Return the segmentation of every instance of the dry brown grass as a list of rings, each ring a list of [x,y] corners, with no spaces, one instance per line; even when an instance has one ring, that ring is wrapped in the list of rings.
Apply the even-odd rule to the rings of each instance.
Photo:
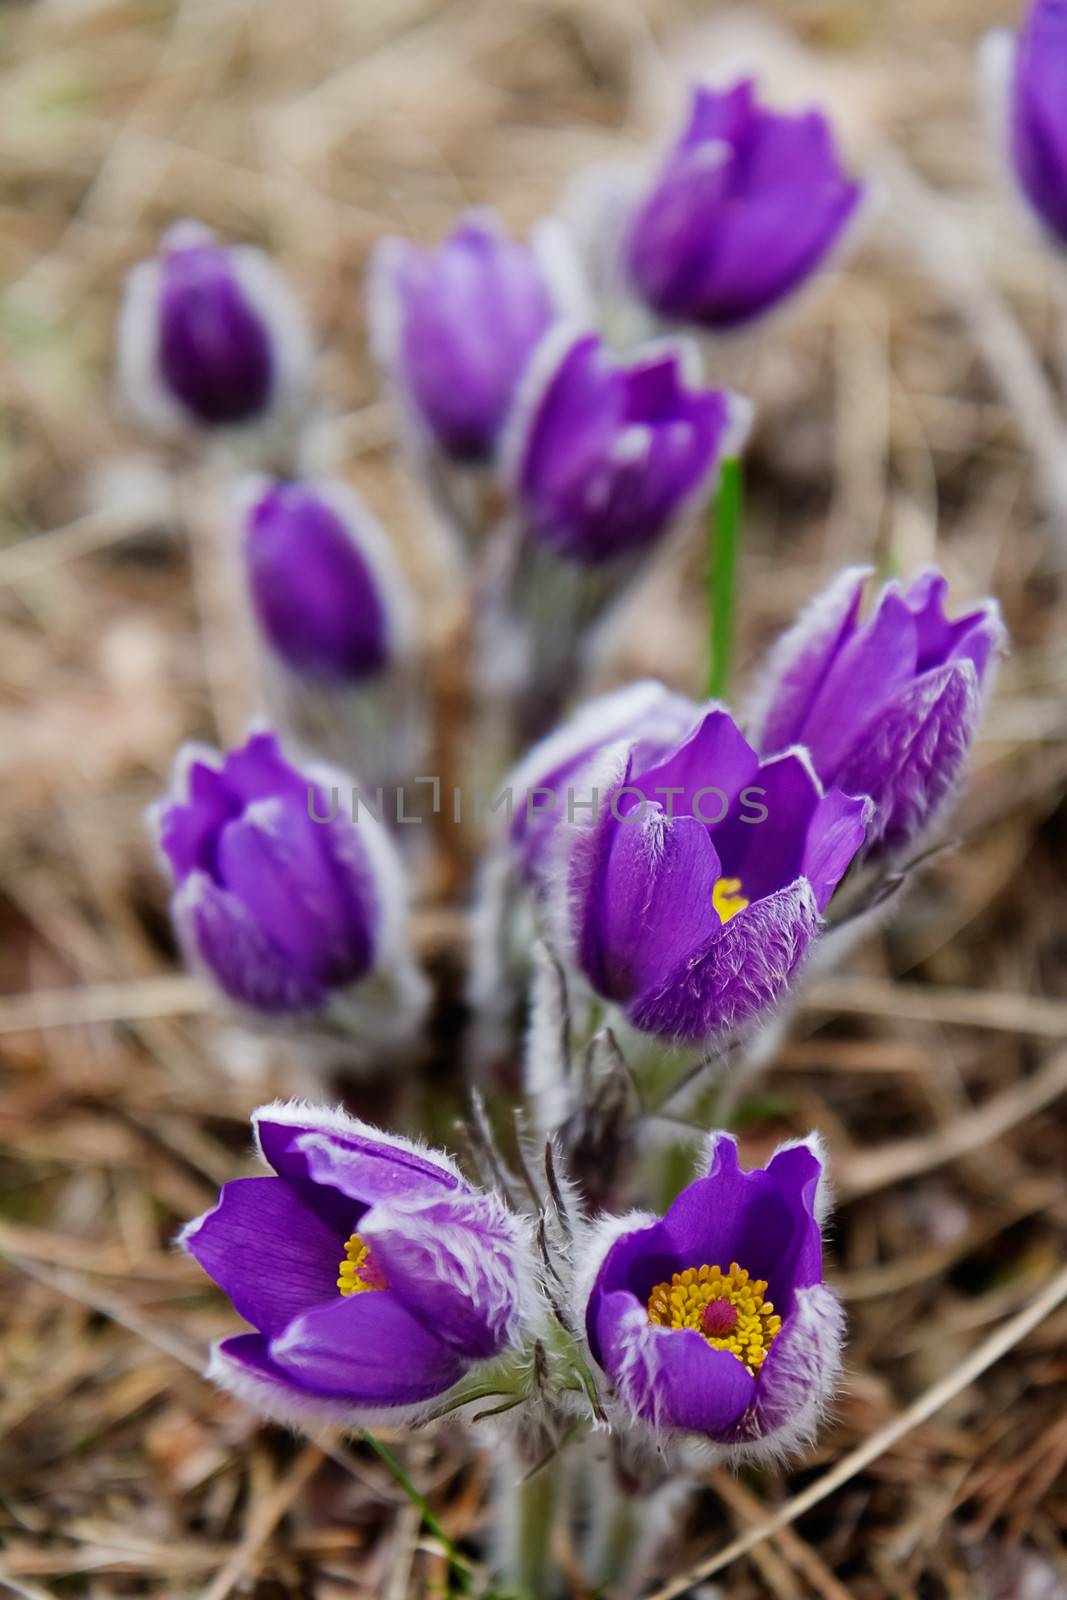
[[[360,276],[375,236],[402,229],[426,240],[471,201],[497,204],[517,227],[548,207],[570,172],[635,145],[670,107],[675,79],[749,24],[680,0],[8,0],[0,21],[0,1588],[25,1596],[368,1596],[432,1593],[445,1568],[372,1454],[328,1454],[272,1430],[197,1376],[207,1344],[233,1316],[170,1241],[245,1161],[247,1111],[277,1083],[220,1071],[230,1045],[176,971],[141,810],[160,790],[180,739],[215,733],[183,533],[168,480],[142,443],[119,430],[109,405],[113,319],[123,273],[173,216],[269,243],[312,309],[346,462],[396,535],[428,594],[417,517],[391,460],[390,426],[367,358]],[[890,555],[900,568],[936,556],[963,597],[994,588],[1016,638],[958,822],[962,846],[935,864],[884,935],[864,946],[849,975],[812,993],[744,1135],[752,1159],[784,1132],[820,1126],[831,1139],[842,1195],[832,1269],[850,1310],[849,1380],[833,1425],[800,1471],[756,1480],[714,1479],[674,1560],[675,1571],[750,1529],[887,1426],[885,1448],[717,1577],[729,1597],[1067,1595],[1067,1310],[1059,1304],[958,1394],[951,1379],[988,1337],[1055,1281],[1067,1247],[1067,604],[1061,533],[1046,512],[1032,450],[981,344],[990,332],[968,272],[1004,295],[1055,372],[1058,291],[1051,261],[998,189],[978,123],[972,68],[973,45],[984,27],[1013,13],[985,0],[802,0],[763,7],[765,22],[788,23],[813,56],[765,48],[794,93],[828,94],[859,158],[883,167],[891,144],[951,200],[951,221],[973,242],[959,262],[916,255],[914,191],[898,192],[847,271],[810,298],[755,351],[737,352],[745,386],[761,408],[752,458],[740,652],[748,662],[795,606],[841,560]],[[699,540],[685,563],[654,582],[631,630],[628,665],[700,680]],[[405,1461],[450,1532],[476,1538],[486,1519],[484,1467],[456,1436],[406,1446]],[[430,625],[448,628],[451,602],[434,597]],[[923,1397],[942,1384],[944,1404],[925,1416]]]

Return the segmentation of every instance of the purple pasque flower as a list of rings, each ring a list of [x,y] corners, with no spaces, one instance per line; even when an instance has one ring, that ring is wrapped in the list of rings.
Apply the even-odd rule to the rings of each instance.
[[[275,1015],[320,1011],[373,972],[408,964],[404,878],[390,839],[366,806],[359,809],[357,822],[350,821],[351,782],[315,765],[299,769],[287,761],[273,732],[259,732],[225,755],[190,745],[179,755],[173,792],[154,809],[153,821],[174,881],[173,921],[186,958],[233,1001],[256,1012]]]
[[[761,760],[724,708],[712,705],[682,742],[650,762],[640,748],[606,750],[598,770],[586,770],[587,814],[559,834],[546,871],[550,898],[575,964],[598,995],[621,1006],[629,1022],[645,1033],[698,1044],[743,1029],[780,1001],[818,937],[821,914],[863,840],[871,802],[833,787],[825,791],[801,750]]]
[[[358,684],[381,673],[408,648],[411,606],[408,589],[385,533],[355,492],[345,484],[325,481],[303,482],[261,480],[248,489],[240,518],[244,559],[252,605],[258,627],[271,649],[296,675],[333,684]]]
[[[681,1192],[662,1218],[638,1215],[594,1223],[579,1270],[580,1296],[591,1355],[612,1381],[619,1406],[630,1418],[659,1432],[680,1431],[701,1436],[737,1455],[775,1458],[811,1437],[839,1374],[844,1320],[837,1299],[823,1283],[821,1227],[827,1200],[824,1178],[825,1160],[817,1137],[780,1147],[766,1167],[742,1172],[733,1137],[720,1133],[712,1136],[706,1173]]]
[[[118,331],[119,380],[127,403],[139,420],[166,435],[191,427],[205,429],[253,423],[300,399],[308,384],[311,364],[310,343],[302,312],[279,272],[262,252],[249,246],[221,246],[208,228],[185,221],[166,231],[158,257],[135,266],[128,277]]]
[[[759,105],[753,81],[744,80],[725,91],[695,88],[688,123],[635,213],[625,248],[631,284],[654,310],[668,319],[722,329],[742,324],[768,311],[812,275],[838,242],[861,197],[862,185],[849,179],[839,163],[829,122],[818,110],[787,116]]]
[[[274,1175],[239,1179],[224,1185],[216,1208],[186,1226],[180,1241],[256,1331],[226,1338],[214,1349],[209,1375],[269,1416],[287,1420],[317,1419],[349,1423],[416,1410],[454,1386],[472,1364],[490,1359],[517,1342],[524,1304],[526,1247],[521,1224],[496,1195],[470,1187],[447,1156],[369,1126],[337,1110],[290,1102],[257,1109],[252,1118],[258,1153]]]
[[[989,598],[954,621],[946,615],[947,580],[934,568],[925,569],[907,589],[888,583],[865,621],[858,619],[869,568],[847,568],[807,608],[772,650],[749,717],[753,743],[767,756],[798,743],[806,747],[821,782],[871,796],[875,809],[864,851],[896,852],[910,845],[931,823],[950,796],[962,770],[1005,637],[998,606]]]
[[[574,811],[575,801],[585,799],[584,774],[596,763],[607,747],[622,742],[634,750],[637,760],[659,759],[691,729],[700,715],[700,707],[687,697],[672,691],[655,680],[643,680],[583,702],[567,721],[533,746],[505,781],[505,792],[512,798],[508,840],[516,863],[526,881],[535,881],[543,868],[558,825]]]
[[[1032,0],[1020,35],[997,29],[986,38],[983,50],[997,137],[1003,140],[1011,170],[1028,203],[1047,229],[1067,245],[1067,0]]]
[[[686,347],[649,346],[625,362],[612,357],[597,335],[564,329],[547,342],[517,404],[506,452],[523,525],[533,543],[582,566],[596,566],[646,551],[670,528],[687,505],[709,489],[722,455],[736,453],[750,417],[746,403],[726,392],[690,388],[684,372],[690,358]]]
[[[510,238],[492,213],[471,211],[435,250],[423,250],[401,238],[386,238],[377,245],[372,266],[371,313],[376,349],[386,370],[395,381],[415,420],[445,454],[463,461],[483,461],[492,455],[516,388],[532,352],[553,319],[553,301],[534,250]]]

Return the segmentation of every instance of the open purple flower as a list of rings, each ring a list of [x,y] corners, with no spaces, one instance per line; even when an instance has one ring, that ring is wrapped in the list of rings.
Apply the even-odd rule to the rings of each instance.
[[[863,189],[841,170],[829,122],[816,110],[784,116],[758,104],[754,84],[745,79],[725,92],[696,88],[688,124],[633,218],[626,249],[631,280],[643,299],[664,318],[724,329],[760,316],[797,288],[825,261],[856,209]]]
[[[274,733],[262,732],[225,756],[191,746],[179,756],[175,793],[156,808],[153,819],[176,885],[172,917],[186,957],[234,1002],[266,1015],[318,1011],[375,970],[410,965],[406,942],[403,873],[390,840],[366,807],[354,824],[344,812],[353,788],[314,767],[300,771],[285,760]]]
[[[795,743],[804,745],[822,782],[871,796],[876,808],[864,848],[894,853],[910,845],[932,822],[954,789],[971,744],[1005,633],[995,601],[988,600],[953,621],[946,616],[947,581],[935,568],[927,569],[903,592],[896,582],[886,585],[867,620],[860,622],[859,613],[869,569],[847,568],[813,601],[772,650],[751,715],[752,738],[758,749],[769,755]]]
[[[210,1376],[272,1418],[353,1422],[415,1411],[456,1384],[471,1366],[504,1352],[518,1337],[524,1291],[521,1225],[496,1196],[468,1186],[449,1158],[327,1108],[277,1103],[252,1114],[258,1152],[275,1175],[240,1179],[224,1185],[216,1208],[186,1226],[180,1241],[256,1331],[224,1339],[213,1351]]]
[[[1067,244],[1067,0],[1033,0],[1020,36],[998,31],[987,40],[987,63],[996,105],[996,118],[1006,142],[1006,153],[1015,178],[1035,214],[1061,243]]]
[[[135,267],[128,278],[119,329],[119,376],[127,403],[140,421],[166,434],[191,426],[207,429],[255,422],[302,395],[309,379],[311,356],[309,340],[300,309],[278,271],[261,251],[250,247],[222,247],[207,228],[186,221],[171,228],[163,238],[160,256]]]
[[[405,646],[410,605],[407,587],[385,534],[353,490],[337,482],[300,483],[276,481],[258,485],[242,514],[242,541],[252,603],[258,626],[274,652],[298,675],[335,684],[356,684],[381,673]]]
[[[681,1429],[748,1456],[778,1456],[810,1437],[839,1376],[844,1319],[835,1296],[822,1282],[823,1158],[817,1139],[781,1147],[765,1168],[742,1172],[733,1138],[721,1133],[712,1137],[707,1174],[685,1188],[662,1217],[609,1218],[593,1228],[583,1278],[592,1285],[583,1296],[586,1332],[593,1358],[612,1380],[618,1401],[631,1418],[659,1432]]]
[[[517,408],[510,446],[513,479],[525,528],[536,543],[581,565],[594,566],[648,550],[668,529],[687,505],[710,487],[722,454],[736,449],[747,422],[747,408],[731,394],[689,388],[683,374],[683,350],[661,347],[648,348],[626,364],[613,359],[596,335],[565,332],[544,351]]]
[[[534,251],[508,237],[491,213],[472,212],[435,251],[421,250],[404,239],[388,238],[377,245],[372,271],[371,311],[379,356],[417,420],[445,454],[466,461],[481,461],[491,456],[517,385],[532,352],[554,316],[551,298]]]
[[[871,802],[833,787],[825,792],[801,751],[761,761],[726,710],[712,706],[685,740],[651,763],[640,749],[606,751],[599,771],[587,770],[588,809],[554,848],[552,896],[568,937],[572,958],[596,993],[622,1007],[628,1020],[642,1031],[696,1044],[743,1028],[781,1000],[819,933],[821,914],[863,840]]]

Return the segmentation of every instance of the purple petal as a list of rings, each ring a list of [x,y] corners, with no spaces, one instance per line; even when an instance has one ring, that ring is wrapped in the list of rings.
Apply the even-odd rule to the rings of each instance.
[[[928,568],[910,585],[903,598],[915,616],[918,642],[917,673],[922,673],[951,659],[967,658],[972,660],[980,679],[994,647],[999,642],[1003,632],[995,604],[987,601],[973,611],[952,621],[947,614],[948,581],[936,568]]]
[[[303,775],[284,758],[277,735],[268,730],[251,735],[244,745],[227,753],[222,768],[222,777],[229,790],[244,804],[267,798],[290,796],[300,799],[306,807],[307,783]]]
[[[493,1357],[511,1340],[518,1316],[515,1238],[511,1222],[494,1196],[459,1191],[446,1195],[427,1195],[420,1200],[384,1201],[373,1206],[360,1228],[396,1297],[427,1328],[469,1360]]]
[[[595,335],[583,335],[560,348],[516,429],[516,484],[530,536],[557,553],[586,564],[600,564],[646,548],[664,533],[682,507],[710,477],[731,419],[728,397],[716,391],[691,391],[684,385],[678,352],[657,351],[623,366],[611,359]]]
[[[752,716],[754,745],[768,756],[800,742],[809,712],[829,671],[845,643],[855,631],[869,568],[854,567],[843,570],[829,587],[808,604],[771,652]]]
[[[388,1288],[345,1297],[337,1295],[332,1303],[306,1312],[270,1341],[269,1354],[273,1363],[296,1382],[317,1392],[368,1406],[413,1404],[442,1393],[460,1379],[467,1364],[422,1325]]]
[[[455,1172],[404,1142],[385,1136],[376,1136],[374,1131],[328,1113],[317,1121],[310,1110],[306,1120],[290,1121],[271,1114],[276,1108],[266,1107],[252,1117],[263,1158],[287,1181],[324,1184],[369,1207],[379,1201],[464,1188]]]
[[[762,764],[750,789],[748,806],[735,806],[712,835],[722,861],[722,874],[741,879],[741,892],[750,902],[792,884],[804,870],[803,862],[811,824],[820,799],[819,784],[804,760],[790,753]],[[761,817],[761,821],[746,821],[745,817]]]
[[[260,1012],[278,1014],[316,1009],[326,1003],[327,993],[321,981],[303,967],[295,967],[264,933],[240,898],[216,886],[202,871],[189,875],[173,900],[173,917],[179,938],[189,963],[212,978],[229,998]]]
[[[729,1352],[711,1347],[698,1332],[688,1329],[671,1330],[648,1326],[647,1314],[627,1293],[605,1295],[599,1309],[598,1332],[603,1364],[623,1400],[635,1414],[656,1427],[674,1427],[716,1438],[733,1431],[754,1399],[756,1384],[746,1365]]]
[[[803,1434],[813,1428],[820,1411],[833,1394],[840,1370],[845,1318],[834,1293],[823,1284],[813,1284],[797,1291],[792,1313],[774,1340],[759,1372],[753,1414],[744,1437],[766,1437],[796,1428]]]
[[[758,109],[755,79],[746,78],[724,90],[698,84],[693,88],[688,122],[679,142],[679,149],[691,149],[716,141],[722,141],[732,146],[738,143],[749,120]]]
[[[858,735],[898,690],[904,688],[914,677],[918,660],[917,621],[903,598],[893,589],[886,590],[874,616],[842,645],[814,700],[799,737],[810,751],[817,771],[825,784],[835,782],[848,789],[837,769]]]
[[[781,1000],[803,963],[818,930],[818,912],[810,885],[802,878],[789,887],[751,904],[713,934],[704,949],[659,985],[639,996],[626,1007],[627,1019],[638,1029],[683,1041],[702,1042],[741,1028]]]
[[[746,785],[758,781],[759,760],[726,710],[715,708],[707,713],[686,740],[665,760],[648,770],[635,775],[633,782],[650,801],[660,803],[677,815],[695,815],[714,828],[716,816],[731,814],[733,800]],[[666,790],[676,790],[672,805],[663,797]]]
[[[200,760],[190,763],[186,777],[187,803],[165,803],[160,809],[160,845],[170,862],[175,880],[179,885],[194,869],[204,872],[213,878],[217,875],[217,838],[224,824],[240,813],[240,802],[230,789],[219,771]]]
[[[380,671],[388,660],[388,622],[374,574],[352,535],[333,508],[311,486],[279,482],[257,501],[247,516],[244,547],[251,597],[261,627],[278,654],[296,671],[330,681],[357,681]]]
[[[975,670],[969,659],[944,665],[912,682],[887,705],[840,765],[840,782],[844,788],[869,794],[875,802],[875,814],[868,832],[867,845],[896,851],[911,842],[930,822],[951,793],[963,767],[981,712],[981,696]]]
[[[694,703],[654,682],[644,681],[587,702],[561,727],[536,745],[509,776],[506,786],[515,797],[511,839],[520,850],[524,871],[531,879],[543,865],[558,822],[567,816],[567,799],[582,790],[582,774],[602,749],[620,740],[632,741],[635,762],[653,763],[690,730],[697,712]]]
[[[811,884],[819,911],[824,910],[851,862],[863,847],[873,810],[872,803],[866,795],[853,796],[833,787],[818,803],[809,827],[801,863],[801,871]]]
[[[690,1266],[717,1265],[726,1270],[734,1259],[754,1277],[766,1279],[771,1299],[782,1316],[789,1316],[795,1290],[822,1280],[821,1234],[814,1216],[815,1194],[822,1167],[805,1147],[795,1147],[779,1153],[767,1168],[743,1172],[724,1163],[708,1176],[687,1186],[666,1212],[658,1245],[680,1264],[671,1268],[672,1273]]]
[[[305,1196],[277,1177],[253,1177],[224,1184],[216,1208],[188,1226],[181,1243],[224,1292],[242,1317],[267,1336],[279,1333],[295,1317],[317,1305],[337,1299],[338,1263],[344,1258],[343,1244],[352,1228],[341,1231],[320,1216]]]
[[[243,1334],[222,1340],[213,1348],[207,1376],[267,1418],[300,1426],[329,1420],[344,1425],[353,1423],[352,1406],[335,1396],[318,1394],[286,1373],[270,1359],[268,1339],[259,1334]]]
[[[1042,221],[1063,240],[1067,240],[1067,4],[1062,0],[1034,0],[1020,40],[1015,67],[1011,109],[1011,154],[1018,182]]]
[[[553,317],[548,290],[532,250],[509,239],[498,226],[472,215],[434,252],[424,252],[393,240],[381,258],[381,271],[390,277],[398,334],[396,355],[406,390],[421,416],[446,451],[461,459],[482,459],[491,452],[508,412],[514,391],[533,350]]]
[[[731,327],[766,311],[810,275],[836,243],[861,196],[861,186],[847,180],[838,163],[828,122],[817,112],[785,117],[758,106],[749,81],[722,95],[698,90],[688,128],[667,159],[632,224],[628,246],[628,266],[637,289],[662,315],[715,327]]]
[[[255,802],[240,818],[225,825],[218,843],[219,876],[227,889],[242,900],[263,932],[297,970],[304,970],[324,983],[357,980],[370,968],[373,952],[369,920],[353,914],[342,892],[341,880],[321,847],[325,832],[312,823],[305,809],[279,798]]]
[[[161,372],[168,388],[199,421],[213,425],[245,422],[262,413],[269,405],[274,379],[274,362],[268,330],[243,293],[225,250],[212,244],[168,251],[163,261],[160,303],[159,356]]]
[[[605,873],[588,908],[583,957],[598,993],[624,1001],[659,985],[703,947],[719,925],[711,894],[720,873],[719,858],[703,824],[683,816],[669,822],[657,806],[640,822],[633,816],[615,823]]]

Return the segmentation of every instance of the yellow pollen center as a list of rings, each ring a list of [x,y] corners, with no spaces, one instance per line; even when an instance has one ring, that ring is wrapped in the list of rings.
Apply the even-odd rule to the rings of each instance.
[[[742,886],[739,878],[724,878],[717,879],[713,887],[712,894],[713,906],[722,924],[727,923],[733,916],[747,908],[750,902],[740,892]]]
[[[353,1233],[344,1245],[345,1257],[339,1264],[337,1286],[342,1296],[385,1288],[385,1282],[371,1260],[369,1248],[357,1233]]]
[[[673,1274],[670,1282],[654,1286],[648,1300],[649,1324],[670,1329],[692,1329],[702,1335],[711,1347],[728,1351],[745,1364],[754,1375],[759,1370],[772,1343],[781,1328],[781,1317],[775,1313],[773,1303],[764,1298],[768,1286],[765,1280],[751,1280],[747,1271],[734,1262],[725,1274],[720,1267],[704,1265]]]

